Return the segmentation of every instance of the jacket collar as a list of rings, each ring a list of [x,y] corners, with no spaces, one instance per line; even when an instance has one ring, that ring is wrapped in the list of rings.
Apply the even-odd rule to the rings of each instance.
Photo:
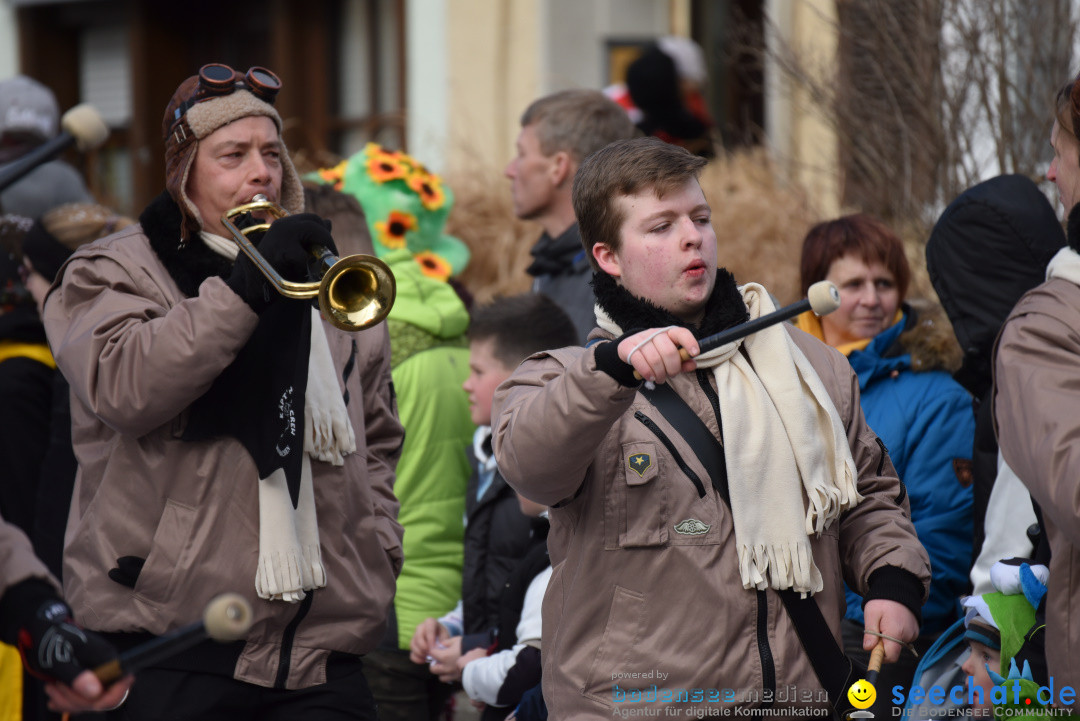
[[[715,287],[707,303],[704,318],[699,328],[680,320],[647,300],[635,297],[606,273],[594,272],[592,282],[597,303],[618,326],[628,333],[634,330],[664,327],[673,325],[687,327],[700,339],[746,321],[750,316],[732,274],[724,268],[718,268]]]
[[[143,230],[149,239],[152,248],[182,292],[189,297],[197,296],[202,282],[212,276],[228,277],[234,263],[211,250],[199,238],[182,240],[182,218],[179,207],[167,192],[163,192],[148,205],[139,218]]]
[[[545,232],[530,251],[533,261],[526,270],[531,276],[556,275],[567,271],[581,263],[587,263],[586,253],[582,245],[577,223],[574,223],[560,235],[554,238]]]
[[[902,304],[902,319],[877,335],[864,350],[850,352],[848,359],[859,378],[860,389],[865,389],[870,382],[896,371],[911,370],[915,372],[941,370],[951,373],[960,366],[962,353],[943,310],[935,304],[917,300]]]

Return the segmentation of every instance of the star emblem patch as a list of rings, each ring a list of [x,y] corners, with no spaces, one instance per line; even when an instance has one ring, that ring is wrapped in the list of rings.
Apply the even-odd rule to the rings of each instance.
[[[629,468],[641,476],[651,467],[651,456],[642,452],[628,456],[628,462]]]

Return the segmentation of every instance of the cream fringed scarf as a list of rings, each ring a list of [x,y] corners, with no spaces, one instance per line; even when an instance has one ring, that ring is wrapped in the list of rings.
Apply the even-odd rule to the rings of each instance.
[[[696,357],[698,368],[711,368],[717,385],[736,542],[743,587],[749,589],[789,589],[806,594],[821,591],[824,582],[812,556],[809,534],[820,534],[844,512],[862,500],[855,486],[857,474],[844,429],[833,403],[816,372],[779,324]],[[739,289],[752,319],[775,310],[764,287],[750,283]],[[599,326],[619,337],[623,332],[597,305],[596,312]],[[804,511],[799,484],[810,502]]]
[[[255,580],[256,591],[261,599],[297,602],[303,599],[306,591],[324,587],[327,581],[321,555],[311,469],[311,457],[339,466],[344,464],[344,455],[355,451],[355,437],[337,381],[329,348],[319,313],[313,307],[310,350],[304,412],[304,454],[301,467],[301,481],[297,508],[293,508],[283,469],[278,469],[265,479],[258,479],[260,527],[259,559]],[[239,250],[234,242],[203,231],[201,235],[207,246],[226,257],[235,258]]]

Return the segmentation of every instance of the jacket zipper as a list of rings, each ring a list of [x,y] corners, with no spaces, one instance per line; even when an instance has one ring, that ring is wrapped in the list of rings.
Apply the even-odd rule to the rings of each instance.
[[[766,591],[760,590],[756,592],[757,610],[757,642],[762,672],[762,685],[763,695],[770,691],[769,696],[774,697],[776,688],[775,667],[768,636],[768,595]],[[697,373],[699,384],[711,404],[715,414],[718,428],[722,429],[718,396],[709,382],[707,372],[700,369]],[[767,702],[763,707],[771,707],[773,702]]]
[[[757,641],[762,673],[762,686],[763,696],[768,694],[774,698],[776,688],[775,669],[768,638],[768,599],[767,592],[763,590],[757,590]],[[765,707],[770,707],[772,703],[765,703]]]
[[[698,370],[696,374],[698,379],[699,384],[709,401],[713,409],[717,426],[720,429],[722,442],[722,427],[720,419],[720,412],[719,399],[717,394],[712,387],[708,379],[709,372],[705,370]]]
[[[886,446],[880,437],[874,437],[881,451],[881,457],[880,457],[876,475],[881,476],[883,472],[885,461],[888,455],[888,451]]]
[[[634,417],[649,429],[661,442],[673,457],[678,466],[691,481],[694,485],[698,493],[700,498],[704,498],[706,494],[704,486],[701,480],[685,462],[677,451],[674,445],[658,426],[647,416],[640,411],[635,411]]]
[[[274,685],[274,689],[285,689],[290,669],[291,652],[298,627],[309,611],[313,600],[313,591],[309,591],[301,602],[296,614],[287,626],[283,633],[279,657],[279,666]]]
[[[877,473],[878,477],[882,474],[884,467],[885,460],[888,454],[888,451],[886,446],[879,436],[875,439],[881,450],[882,454],[879,464]],[[907,495],[906,486],[902,479],[898,479],[900,486],[900,490],[894,502],[898,505],[902,504]]]

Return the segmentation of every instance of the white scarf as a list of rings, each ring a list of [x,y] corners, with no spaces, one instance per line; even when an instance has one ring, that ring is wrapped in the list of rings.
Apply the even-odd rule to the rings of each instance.
[[[732,513],[742,584],[745,589],[790,589],[805,594],[822,590],[822,576],[813,559],[809,536],[819,534],[862,499],[855,486],[857,475],[844,427],[832,401],[818,375],[783,327],[778,324],[694,358],[699,368],[712,368],[718,391]],[[775,310],[764,287],[752,283],[739,288],[752,319]],[[623,332],[597,305],[596,313],[599,326],[619,337]],[[810,502],[804,511],[803,491]]]
[[[1070,247],[1065,246],[1058,251],[1048,264],[1046,276],[1047,280],[1054,278],[1062,278],[1080,286],[1080,255]]]
[[[331,355],[319,312],[312,307],[311,338],[304,415],[304,454],[301,461],[301,478],[297,508],[293,508],[283,469],[276,470],[268,478],[258,479],[260,527],[259,559],[255,580],[256,591],[261,599],[297,602],[305,597],[305,591],[326,586],[326,573],[322,563],[311,468],[311,456],[339,467],[344,464],[344,455],[355,451],[355,437],[336,378]],[[200,234],[208,247],[223,256],[235,259],[239,250],[234,242],[204,231]]]

